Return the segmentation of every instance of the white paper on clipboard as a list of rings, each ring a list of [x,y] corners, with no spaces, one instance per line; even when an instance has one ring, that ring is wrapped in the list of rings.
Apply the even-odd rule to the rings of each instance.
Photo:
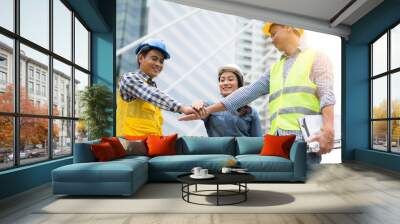
[[[322,115],[305,115],[304,117],[299,119],[300,128],[304,139],[306,140],[311,136],[315,135],[319,133],[323,124]],[[319,150],[319,143],[315,141],[316,142],[311,142],[307,143],[308,145],[308,151],[314,152],[318,152]]]
[[[306,115],[298,120],[303,137],[306,140],[311,136],[319,134],[320,131],[323,125],[323,122],[322,115]],[[335,117],[334,132],[335,137],[334,135],[335,140],[334,141],[334,145],[333,149],[341,149],[340,117]],[[308,147],[308,151],[314,152],[318,152],[319,150],[319,143],[315,141],[316,142],[313,142],[307,143]]]

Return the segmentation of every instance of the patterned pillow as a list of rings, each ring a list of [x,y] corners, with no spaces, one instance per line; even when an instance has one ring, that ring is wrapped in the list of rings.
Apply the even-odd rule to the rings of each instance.
[[[141,140],[129,140],[121,138],[120,137],[120,141],[122,145],[125,150],[127,155],[135,155],[146,156],[147,154],[147,149],[144,142]]]

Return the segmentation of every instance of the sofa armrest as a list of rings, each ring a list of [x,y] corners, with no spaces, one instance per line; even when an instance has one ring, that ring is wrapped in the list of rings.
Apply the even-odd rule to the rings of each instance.
[[[91,141],[80,143],[75,143],[74,148],[73,159],[73,163],[78,163],[95,162],[96,160],[91,150],[91,145],[100,143],[100,140],[93,140],[95,141]]]
[[[294,182],[295,181],[305,181],[306,179],[307,164],[306,151],[306,143],[304,142],[295,142],[292,146],[290,152],[290,159],[293,163],[294,168],[293,173]]]

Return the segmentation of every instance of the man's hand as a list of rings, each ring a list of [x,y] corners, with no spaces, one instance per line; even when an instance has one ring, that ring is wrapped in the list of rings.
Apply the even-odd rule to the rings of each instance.
[[[209,115],[209,114],[206,109],[204,103],[201,101],[200,101],[193,104],[192,108],[196,113],[187,114],[178,118],[179,121],[188,121],[193,120],[206,119]]]
[[[182,105],[179,109],[179,112],[183,113],[187,115],[193,114],[197,117],[200,117],[200,114],[193,108],[189,106]]]
[[[209,115],[208,111],[206,110],[205,105],[203,101],[199,101],[195,103],[191,106],[199,113],[201,119],[206,119]]]
[[[209,114],[216,112],[224,111],[225,110],[225,106],[220,102],[219,102],[204,108],[204,112],[197,112],[194,108],[190,108],[195,111],[195,113],[189,114],[185,115],[187,116],[182,116],[177,119],[181,121],[197,120],[201,118],[200,114],[203,113],[206,115]],[[182,105],[181,109],[183,107]]]
[[[205,105],[203,101],[199,101],[195,102],[192,106],[193,108],[199,111],[201,109],[205,107]]]
[[[319,144],[320,150],[316,153],[320,155],[328,153],[333,149],[334,145],[334,130],[330,128],[324,128],[326,129],[321,129],[321,131],[318,135],[310,136],[311,137],[305,140],[308,142],[313,142],[317,141]]]
[[[190,114],[188,115],[183,115],[179,117],[178,116],[178,121],[186,121],[199,120],[201,119],[200,116],[196,116],[195,114]]]

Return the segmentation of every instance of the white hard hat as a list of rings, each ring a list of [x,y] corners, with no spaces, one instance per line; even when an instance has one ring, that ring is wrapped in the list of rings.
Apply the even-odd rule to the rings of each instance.
[[[234,64],[226,64],[222,66],[218,69],[218,78],[220,77],[223,72],[229,71],[235,73],[238,79],[238,83],[239,87],[243,86],[243,75],[242,71],[238,65]]]
[[[235,64],[226,64],[222,66],[221,66],[218,71],[218,75],[219,74],[225,70],[233,70],[237,72],[238,74],[239,72],[239,75],[243,76],[243,74],[239,66]]]

